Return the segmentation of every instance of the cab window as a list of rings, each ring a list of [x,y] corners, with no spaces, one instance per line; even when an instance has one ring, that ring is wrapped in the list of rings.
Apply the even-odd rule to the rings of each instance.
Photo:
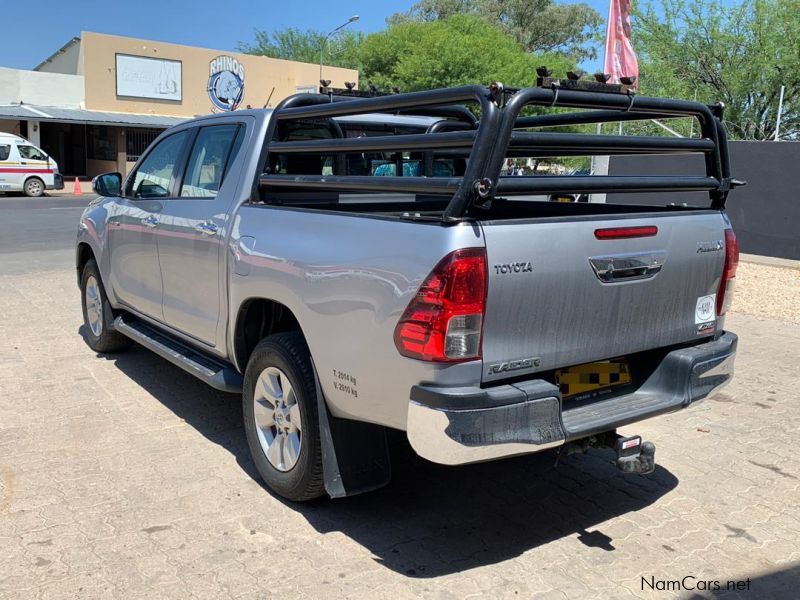
[[[11,146],[7,144],[0,144],[0,161],[5,161],[9,159]]]
[[[238,130],[245,129],[238,124],[209,126],[200,128],[194,143],[181,188],[180,196],[194,198],[215,198],[222,184],[228,165],[233,161],[235,152],[242,143],[235,144]]]
[[[28,145],[18,145],[17,147],[20,155],[22,159],[37,160],[47,160],[48,157],[36,147]]]
[[[127,191],[127,196],[135,198],[162,198],[169,197],[172,183],[181,153],[189,134],[188,129],[169,136],[158,143],[144,158],[137,168]]]

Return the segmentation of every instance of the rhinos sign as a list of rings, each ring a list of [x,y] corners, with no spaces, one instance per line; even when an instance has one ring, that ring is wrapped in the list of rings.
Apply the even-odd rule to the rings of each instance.
[[[222,54],[210,61],[209,66],[210,74],[208,82],[208,91],[210,99],[216,108],[223,111],[234,111],[242,101],[244,93],[244,67],[237,59]]]

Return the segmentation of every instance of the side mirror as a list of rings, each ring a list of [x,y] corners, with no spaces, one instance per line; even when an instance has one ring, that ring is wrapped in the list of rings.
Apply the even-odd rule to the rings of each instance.
[[[122,177],[119,172],[110,172],[96,176],[92,181],[92,187],[95,193],[101,196],[113,197],[121,195]]]

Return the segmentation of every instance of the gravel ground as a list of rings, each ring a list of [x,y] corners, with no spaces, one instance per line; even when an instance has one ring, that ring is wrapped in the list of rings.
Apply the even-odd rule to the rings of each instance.
[[[782,268],[744,262],[739,262],[736,279],[736,289],[732,307],[733,312],[750,315],[761,319],[765,318],[778,319],[800,325],[800,269]]]

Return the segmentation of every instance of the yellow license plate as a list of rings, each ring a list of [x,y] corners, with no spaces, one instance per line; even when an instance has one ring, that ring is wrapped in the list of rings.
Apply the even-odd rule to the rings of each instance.
[[[555,380],[564,398],[605,388],[628,384],[632,381],[626,359],[619,359],[589,363],[561,369],[555,371]]]

